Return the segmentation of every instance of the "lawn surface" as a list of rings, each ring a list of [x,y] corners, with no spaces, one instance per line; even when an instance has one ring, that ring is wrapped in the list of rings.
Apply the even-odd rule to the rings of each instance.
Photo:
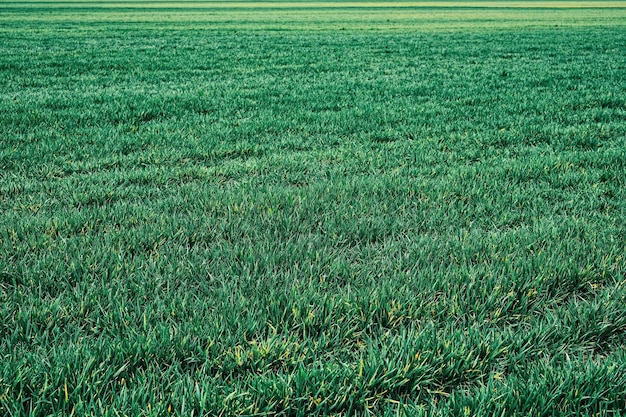
[[[341,415],[620,415],[626,407],[626,2],[506,2],[378,3],[237,3],[1,3],[0,15],[0,416]]]

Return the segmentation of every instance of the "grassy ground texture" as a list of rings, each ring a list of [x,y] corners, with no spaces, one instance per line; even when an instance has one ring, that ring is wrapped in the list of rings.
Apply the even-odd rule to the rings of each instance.
[[[92,415],[104,416],[303,415],[621,415],[626,407],[626,4],[617,2],[487,7],[469,2],[464,6],[360,6],[226,7],[217,3],[143,8],[82,3],[0,3],[0,416]]]

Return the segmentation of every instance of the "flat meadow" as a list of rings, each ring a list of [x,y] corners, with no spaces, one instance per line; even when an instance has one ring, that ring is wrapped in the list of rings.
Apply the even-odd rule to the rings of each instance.
[[[594,1],[273,2],[1,2],[0,7],[0,416],[229,416],[234,415],[317,416],[626,416],[626,2]]]

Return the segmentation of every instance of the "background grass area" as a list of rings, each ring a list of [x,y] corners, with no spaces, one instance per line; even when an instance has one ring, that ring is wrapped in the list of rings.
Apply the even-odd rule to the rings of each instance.
[[[626,19],[626,1],[525,1],[521,2],[507,1],[351,2],[284,2],[280,1],[258,2],[225,1],[217,2],[93,2],[4,2],[0,1],[0,32],[15,37],[17,28],[51,32],[50,36],[76,37],[88,32],[95,36],[116,31],[123,37],[125,31],[176,29],[180,30],[223,31],[318,31],[341,30],[377,32],[381,33],[432,32],[503,30],[555,27],[581,27],[624,28]]]
[[[61,9],[49,4],[43,9],[3,8],[0,20],[0,415],[27,415],[345,415],[620,415],[626,407],[626,279],[626,30],[623,9],[564,10],[392,9],[204,11],[154,10],[149,13],[121,10]]]

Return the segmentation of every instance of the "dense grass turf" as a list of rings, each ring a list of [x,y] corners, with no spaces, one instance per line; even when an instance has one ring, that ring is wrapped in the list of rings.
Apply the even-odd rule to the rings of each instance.
[[[333,8],[235,9],[152,9],[148,11],[45,5],[24,9],[15,4],[0,9],[0,415],[233,415],[237,414],[324,415],[560,415],[585,414],[618,415],[626,408],[626,186],[626,9]]]

